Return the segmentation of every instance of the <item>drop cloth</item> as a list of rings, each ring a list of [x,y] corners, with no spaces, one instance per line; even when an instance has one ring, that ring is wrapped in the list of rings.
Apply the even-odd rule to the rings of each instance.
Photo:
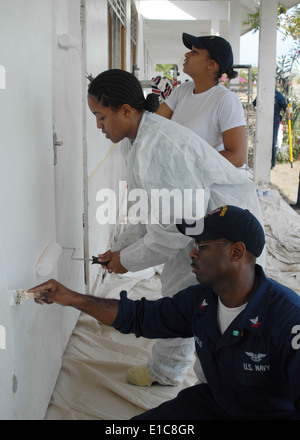
[[[266,194],[259,197],[261,207],[263,215],[266,238],[266,275],[285,285],[300,294],[300,217],[283,199],[277,189],[265,188],[260,192]]]
[[[192,369],[181,386],[174,387],[155,385],[150,388],[146,387],[137,387],[126,382],[125,377],[126,372],[129,367],[145,363],[151,354],[153,341],[142,338],[137,339],[134,335],[122,335],[113,328],[100,324],[94,319],[82,313],[64,354],[62,366],[45,418],[47,420],[127,420],[132,417],[175,397],[182,388],[192,385],[197,380]],[[137,299],[143,296],[153,299],[160,298],[160,267],[157,272],[149,279],[141,279],[134,276],[107,275],[97,295],[109,298],[119,298],[119,292],[123,289],[127,290],[130,298]]]

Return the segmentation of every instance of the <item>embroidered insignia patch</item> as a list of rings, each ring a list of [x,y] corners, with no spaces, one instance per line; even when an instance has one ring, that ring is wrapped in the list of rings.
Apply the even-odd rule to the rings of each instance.
[[[263,354],[261,353],[255,354],[251,352],[245,352],[245,354],[246,354],[250,357],[253,362],[260,362],[266,355],[267,354]]]
[[[205,301],[207,300],[205,298],[202,302],[202,303],[199,304],[200,309],[202,309],[202,310],[209,304]]]
[[[256,318],[252,319],[250,319],[251,325],[251,327],[256,328],[262,323],[259,321],[258,322],[259,317],[257,316]]]

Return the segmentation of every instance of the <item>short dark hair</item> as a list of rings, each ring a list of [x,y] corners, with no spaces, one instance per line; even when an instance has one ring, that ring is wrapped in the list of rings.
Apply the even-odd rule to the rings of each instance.
[[[114,110],[118,110],[123,104],[128,104],[132,107],[140,111],[146,110],[151,112],[155,112],[158,109],[159,103],[158,97],[151,93],[145,98],[143,90],[139,81],[134,75],[126,71],[119,69],[110,69],[99,74],[91,83],[88,90],[88,95],[95,96],[102,105],[106,107],[110,107]]]

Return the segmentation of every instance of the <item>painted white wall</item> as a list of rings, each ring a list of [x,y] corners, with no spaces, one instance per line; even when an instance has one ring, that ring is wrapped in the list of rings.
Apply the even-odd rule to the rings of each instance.
[[[53,67],[52,108],[53,130],[57,135],[57,140],[64,144],[57,147],[57,162],[54,167],[55,183],[56,240],[63,247],[71,247],[76,248],[75,257],[79,258],[83,257],[83,214],[84,210],[83,193],[83,104],[82,96],[83,92],[83,81],[85,74],[83,67],[81,15],[80,0],[52,0],[53,22]],[[63,249],[58,268],[58,278],[60,282],[75,290],[85,291],[84,280],[84,262],[71,260],[72,251]],[[61,35],[68,36],[72,48],[67,45],[62,46]]]
[[[3,420],[14,418],[15,410],[15,397],[16,395],[13,390],[14,376],[13,346],[11,342],[12,329],[11,324],[10,307],[5,297],[8,290],[7,277],[6,279],[7,267],[7,259],[5,255],[5,250],[3,246],[4,242],[3,234],[2,221],[0,224],[0,263],[1,267],[0,282],[0,320],[1,332],[0,357],[0,387],[1,391],[0,404],[0,419]],[[2,219],[4,215],[2,203],[0,201],[0,219]]]
[[[53,88],[52,43],[52,0],[0,0],[0,52],[1,64],[6,68],[6,89],[0,90],[1,173],[0,200],[1,260],[0,283],[0,324],[6,328],[6,349],[0,349],[0,419],[14,419],[19,420],[42,419],[46,410],[60,369],[62,354],[77,318],[73,310],[56,306],[40,306],[29,300],[18,306],[8,306],[8,289],[29,288],[47,280],[37,275],[35,269],[35,263],[49,242],[56,240],[54,179],[52,136],[52,92]],[[56,267],[49,276],[57,277]]]

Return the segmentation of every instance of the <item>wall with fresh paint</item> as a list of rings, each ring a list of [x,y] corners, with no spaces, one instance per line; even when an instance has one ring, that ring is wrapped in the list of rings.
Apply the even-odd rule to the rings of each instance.
[[[31,299],[18,306],[8,306],[8,290],[19,288],[27,289],[46,280],[36,274],[35,267],[37,260],[49,242],[56,239],[54,179],[52,137],[52,89],[53,85],[52,46],[52,0],[9,0],[0,0],[0,45],[1,63],[6,69],[6,88],[0,90],[0,130],[1,134],[0,211],[1,248],[0,295],[0,324],[6,328],[6,347],[0,349],[0,419],[9,419],[26,420],[43,418],[61,365],[61,357],[77,318],[77,312],[57,306],[39,306]],[[57,277],[56,266],[50,276]]]

